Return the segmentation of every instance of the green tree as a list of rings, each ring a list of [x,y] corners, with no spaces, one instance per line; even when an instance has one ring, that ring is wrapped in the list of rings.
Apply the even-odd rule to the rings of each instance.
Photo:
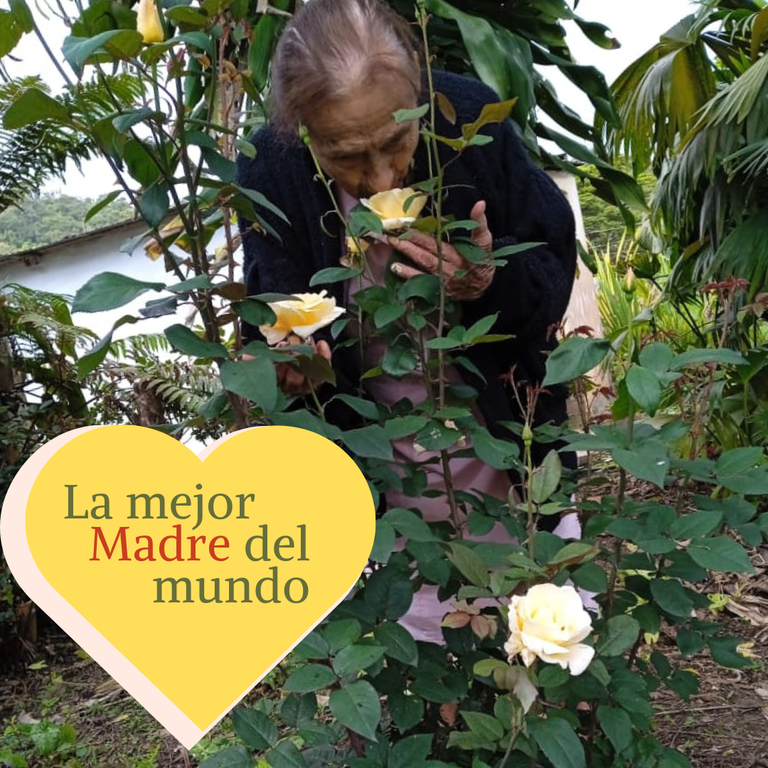
[[[86,221],[87,212],[94,207],[95,200],[64,195],[60,196],[46,194],[36,197],[31,197],[0,213],[0,255],[42,246],[96,229],[132,219],[134,215],[133,207],[124,200],[118,199],[110,206]]]

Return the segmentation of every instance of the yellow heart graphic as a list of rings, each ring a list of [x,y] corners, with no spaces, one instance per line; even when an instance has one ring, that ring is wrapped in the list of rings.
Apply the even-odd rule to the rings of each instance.
[[[208,447],[199,457],[172,438],[141,426],[88,427],[64,434],[39,449],[16,475],[4,504],[0,532],[10,569],[28,595],[174,735],[188,749],[350,592],[366,563],[375,535],[375,510],[368,485],[354,461],[337,445],[311,432],[288,427],[261,427],[237,432]]]

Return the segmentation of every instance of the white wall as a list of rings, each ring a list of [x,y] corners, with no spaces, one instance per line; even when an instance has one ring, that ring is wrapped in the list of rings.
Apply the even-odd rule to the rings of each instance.
[[[130,256],[120,251],[120,244],[146,230],[144,223],[136,222],[122,227],[51,247],[42,248],[23,257],[0,257],[0,284],[17,283],[30,288],[72,296],[94,275],[104,272],[117,272],[141,281],[171,284],[178,282],[176,276],[165,272],[163,258],[154,261],[147,256],[141,246]],[[169,294],[149,291],[130,304],[108,312],[88,313],[80,312],[73,315],[74,324],[83,326],[103,337],[117,320],[128,313],[140,317],[138,310],[150,299],[158,298]],[[137,323],[124,325],[116,331],[114,338],[119,339],[135,333],[153,333],[161,331],[174,322],[184,322],[191,311],[187,306],[179,311],[176,320],[172,316],[144,319]]]

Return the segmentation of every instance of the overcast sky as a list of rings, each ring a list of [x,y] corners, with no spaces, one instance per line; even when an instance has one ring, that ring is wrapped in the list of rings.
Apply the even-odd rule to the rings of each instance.
[[[592,64],[604,73],[610,84],[628,64],[653,45],[663,33],[697,6],[692,0],[580,0],[577,11],[585,19],[606,24],[621,44],[620,50],[607,51],[599,48],[588,41],[575,24],[569,24],[568,41],[575,59],[581,64]],[[63,184],[57,181],[48,185],[45,190],[87,197],[100,196],[114,188],[112,175],[102,162],[87,163],[82,176],[74,167]],[[41,73],[56,91],[62,81],[48,60],[38,41],[31,35],[26,35],[17,52],[22,60],[17,64],[9,63],[8,70],[13,75]],[[589,122],[592,118],[592,109],[588,99],[550,66],[542,71],[553,82],[561,99]],[[50,47],[57,53],[61,51],[61,42],[66,33],[59,21],[51,20],[42,24]]]

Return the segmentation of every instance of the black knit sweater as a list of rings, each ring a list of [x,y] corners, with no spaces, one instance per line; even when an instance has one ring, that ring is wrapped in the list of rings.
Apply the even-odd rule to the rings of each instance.
[[[531,162],[510,120],[482,129],[494,140],[489,144],[470,148],[446,167],[445,184],[449,191],[444,202],[444,213],[465,220],[476,201],[486,200],[486,214],[495,249],[521,242],[546,243],[508,258],[508,264],[496,270],[492,286],[479,300],[462,303],[463,324],[467,327],[483,316],[499,313],[491,332],[515,335],[510,341],[475,346],[466,354],[484,374],[485,383],[462,370],[462,375],[478,392],[478,405],[492,434],[510,438],[498,422],[521,420],[518,403],[501,378],[513,368],[519,390],[542,380],[546,353],[554,347],[552,328],[561,321],[569,300],[575,274],[576,252],[574,219],[566,198],[546,174]],[[339,265],[343,231],[322,182],[316,180],[311,154],[298,140],[288,143],[267,126],[251,137],[257,153],[253,159],[241,156],[238,161],[239,184],[259,191],[286,214],[290,226],[264,208],[258,211],[280,236],[281,241],[252,229],[248,221],[240,220],[244,251],[244,274],[249,296],[266,292],[293,293],[309,291],[309,279],[320,269]],[[434,72],[435,88],[449,99],[458,114],[455,126],[439,117],[437,132],[444,136],[460,136],[460,127],[475,120],[485,104],[499,101],[494,91],[476,81],[448,73]],[[565,420],[566,389],[559,387],[538,400],[536,423]],[[360,380],[354,356],[334,351],[334,365],[340,384]],[[414,181],[429,178],[426,150],[421,142],[415,156]],[[335,282],[331,291],[339,305],[344,305],[343,285]],[[261,338],[257,329],[244,324],[245,339]],[[450,148],[442,145],[443,163],[456,156]],[[344,416],[337,412],[336,421],[344,421]],[[546,451],[537,449],[537,460]]]

